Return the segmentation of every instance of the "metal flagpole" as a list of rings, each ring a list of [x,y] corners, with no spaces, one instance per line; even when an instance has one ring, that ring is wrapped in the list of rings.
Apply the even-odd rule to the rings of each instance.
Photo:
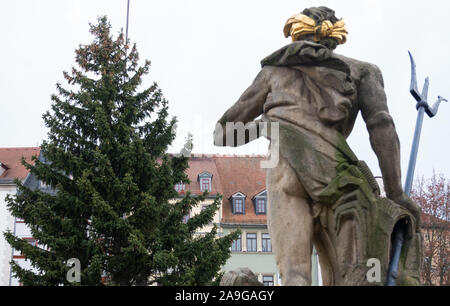
[[[129,10],[130,0],[127,0],[127,8],[126,23],[126,27],[125,44],[125,73],[123,77],[123,82],[125,83],[127,72],[127,60],[128,42],[128,33],[129,15]]]
[[[129,16],[129,12],[130,0],[127,0],[127,10],[126,25],[126,38],[125,43],[127,46],[128,42],[128,32]]]
[[[429,78],[426,77],[422,93],[419,93],[417,85],[416,66],[413,58],[410,52],[408,52],[410,57],[411,67],[411,77],[410,92],[417,102],[416,107],[418,112],[412,147],[411,150],[409,164],[404,189],[405,194],[409,196],[411,191],[420,139],[421,131],[423,123],[424,113],[426,113],[430,118],[434,117],[437,113],[440,103],[447,100],[439,96],[435,104],[431,108],[428,103],[428,96]],[[397,277],[399,260],[404,240],[404,226],[399,226],[394,229],[394,234],[393,251],[390,264],[389,265],[388,276],[386,286],[395,286],[395,281]]]

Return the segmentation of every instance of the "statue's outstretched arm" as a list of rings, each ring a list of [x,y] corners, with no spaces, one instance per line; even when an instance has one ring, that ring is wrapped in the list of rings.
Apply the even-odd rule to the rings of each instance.
[[[233,143],[227,143],[226,139],[227,131],[229,134],[231,130],[236,135],[234,131],[236,126],[240,124],[246,125],[247,123],[251,122],[256,118],[263,113],[263,106],[270,89],[268,82],[269,73],[267,68],[263,68],[252,83],[233,106],[229,108],[217,123],[215,133],[214,132],[215,145],[220,146],[237,146],[243,144],[239,144],[236,138]],[[247,134],[245,143],[249,142]],[[228,125],[228,128],[226,123],[233,123]],[[258,138],[259,136],[259,130],[258,132]]]

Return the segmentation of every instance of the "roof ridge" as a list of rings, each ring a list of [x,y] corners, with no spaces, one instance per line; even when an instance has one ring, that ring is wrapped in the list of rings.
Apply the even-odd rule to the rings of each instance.
[[[211,153],[191,153],[189,157],[190,158],[215,158],[219,157],[232,158],[239,157],[252,158],[257,157],[259,158],[268,157],[268,154],[253,154],[255,153],[249,154],[229,154]],[[176,153],[167,153],[170,155],[174,155],[178,153]]]
[[[251,158],[256,157],[267,157],[267,155],[259,154],[214,154],[214,157],[224,157],[228,158],[239,157]]]
[[[40,147],[0,147],[0,150],[5,150],[20,149],[32,149],[37,150],[35,149],[40,149]]]

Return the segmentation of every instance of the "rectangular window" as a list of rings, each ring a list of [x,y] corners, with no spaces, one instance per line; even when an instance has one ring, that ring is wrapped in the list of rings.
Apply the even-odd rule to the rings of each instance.
[[[181,183],[177,183],[175,186],[175,190],[178,192],[184,191],[185,189],[185,184]]]
[[[27,238],[21,238],[31,245],[36,247],[38,246],[38,242],[35,238],[29,237],[25,237]],[[18,250],[14,249],[13,252],[13,258],[17,259],[21,259],[25,258],[23,254]]]
[[[184,216],[183,219],[183,223],[185,223],[186,224],[190,218],[190,214],[188,214]]]
[[[261,199],[263,198],[256,200],[256,213],[259,214],[266,214],[266,199]]]
[[[23,239],[27,240],[28,243],[33,246],[37,246],[38,244],[37,245],[37,240],[33,238],[25,238]]]
[[[263,282],[264,286],[274,286],[273,276],[263,276]]]
[[[209,178],[203,178],[200,180],[201,184],[201,191],[211,191],[211,187],[210,180]]]
[[[272,249],[271,242],[269,234],[265,233],[263,233],[262,236],[262,252],[272,252]]]
[[[210,204],[202,204],[201,209],[202,211],[208,208]],[[213,220],[208,223],[208,225],[212,225],[214,220],[214,217]]]
[[[233,204],[234,208],[233,210],[234,214],[244,214],[244,199],[240,198],[237,198],[233,200]]]
[[[36,247],[38,246],[38,244],[37,240],[36,240],[33,238],[29,239],[26,239],[29,244]]]
[[[241,236],[239,236],[238,239],[234,240],[232,243],[231,251],[234,252],[241,252],[242,250],[242,246],[241,241],[242,243]]]
[[[257,252],[257,234],[255,233],[248,233],[246,237],[247,239],[247,251],[250,252]]]

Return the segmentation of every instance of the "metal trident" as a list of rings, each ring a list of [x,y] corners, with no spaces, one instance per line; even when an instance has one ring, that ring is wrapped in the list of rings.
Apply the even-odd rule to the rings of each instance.
[[[415,167],[416,163],[421,131],[423,123],[424,111],[431,118],[436,115],[440,104],[443,101],[448,102],[445,98],[438,96],[438,99],[432,107],[429,106],[428,101],[428,97],[429,77],[426,78],[423,88],[422,93],[419,93],[417,85],[416,66],[413,57],[409,51],[408,51],[411,63],[411,77],[410,92],[417,102],[416,107],[418,114],[411,151],[407,174],[404,188],[404,192],[409,196],[411,190]],[[395,231],[394,236],[392,256],[389,266],[387,282],[387,286],[395,286],[395,282],[397,275],[399,261],[404,239],[404,228],[400,225]]]
[[[421,94],[419,93],[417,85],[416,66],[413,57],[409,51],[408,52],[410,57],[411,65],[411,79],[410,92],[417,101],[416,108],[418,110],[418,114],[410,157],[405,185],[404,189],[405,193],[409,196],[411,190],[415,167],[417,156],[418,149],[420,138],[421,130],[423,123],[424,111],[431,118],[436,115],[441,102],[443,101],[447,102],[448,101],[444,98],[438,95],[438,99],[432,107],[429,106],[428,101],[428,94],[429,80],[428,76],[425,80],[424,86]]]

